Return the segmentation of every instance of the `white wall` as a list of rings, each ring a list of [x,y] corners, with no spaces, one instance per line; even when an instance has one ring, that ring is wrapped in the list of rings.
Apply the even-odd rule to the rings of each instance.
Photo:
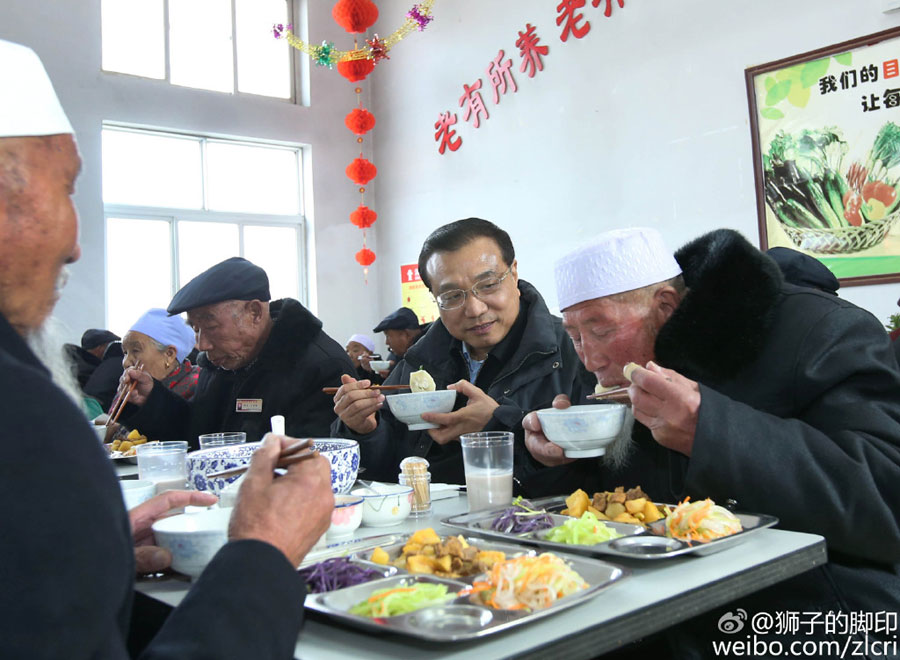
[[[481,0],[437,0],[433,25],[401,42],[378,73],[375,97],[380,260],[389,277],[381,283],[383,307],[392,309],[400,299],[395,266],[415,259],[422,241],[436,226],[471,214],[493,220],[510,232],[517,250],[521,275],[538,286],[552,309],[556,304],[551,263],[586,237],[609,228],[639,224],[660,227],[672,248],[718,226],[738,229],[753,243],[759,243],[744,68],[900,25],[900,13],[882,14],[882,0],[757,0],[751,3],[720,0],[626,0],[622,10],[614,0],[611,19],[587,3],[583,10],[593,29],[583,39],[561,42],[555,21],[557,1],[533,0],[485,2]],[[489,90],[484,97],[491,117],[476,130],[464,122],[458,103],[464,85],[480,78],[488,89],[487,66],[501,48],[512,58],[518,90],[494,105]],[[839,294],[885,319],[897,310],[900,284],[843,288]],[[517,31],[532,23],[550,51],[533,80],[518,71]],[[463,144],[456,153],[437,154],[433,125],[442,110],[456,111]],[[380,0],[380,33],[388,33],[409,4],[404,0]]]
[[[76,132],[83,165],[75,201],[81,216],[82,259],[76,264],[56,313],[68,327],[73,340],[87,327],[104,327],[105,242],[101,188],[100,138],[101,122],[106,120],[208,134],[255,138],[310,145],[313,169],[312,199],[306,199],[306,209],[314,230],[315,271],[310,281],[312,306],[323,321],[327,332],[341,342],[358,329],[355,319],[364,319],[367,329],[372,318],[380,318],[372,277],[378,275],[378,263],[373,267],[368,288],[353,257],[361,244],[361,234],[349,221],[349,214],[359,202],[357,187],[344,176],[344,169],[359,151],[354,137],[344,126],[343,117],[356,103],[354,86],[334,71],[313,67],[309,76],[311,106],[303,107],[265,97],[241,97],[176,87],[167,83],[100,72],[100,0],[58,0],[44,3],[31,0],[3,0],[0,4],[0,37],[29,45],[41,56]],[[331,2],[309,1],[309,32],[318,39],[345,43],[349,36],[331,20]],[[137,277],[140,273],[140,250],[135,253]],[[134,274],[117,273],[115,277],[130,277]]]

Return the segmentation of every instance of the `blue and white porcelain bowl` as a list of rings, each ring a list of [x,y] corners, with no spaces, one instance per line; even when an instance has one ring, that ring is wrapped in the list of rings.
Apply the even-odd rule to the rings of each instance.
[[[563,448],[565,455],[572,458],[594,457],[605,454],[606,447],[614,442],[622,430],[625,423],[628,406],[620,403],[609,403],[592,405],[578,405],[563,409],[550,408],[536,411],[542,430],[547,439]]]
[[[358,442],[354,440],[334,438],[314,438],[315,449],[331,463],[331,480],[333,492],[337,494],[348,494],[356,480],[360,458]]]
[[[207,474],[228,470],[248,465],[255,450],[260,446],[260,442],[223,446],[200,450],[188,453],[187,458],[189,487],[194,490],[211,492],[217,496],[230,483],[238,479],[240,475],[222,478],[207,478]]]
[[[195,578],[199,576],[212,558],[227,541],[227,531],[232,509],[217,509],[199,509],[181,514],[160,519],[151,526],[158,545],[169,550],[172,555],[172,569]]]
[[[439,428],[436,424],[426,422],[421,418],[421,414],[426,412],[443,413],[448,413],[452,411],[455,404],[457,394],[455,390],[438,390],[427,392],[406,393],[386,396],[386,400],[391,411],[395,418],[408,425],[409,430],[413,431]]]

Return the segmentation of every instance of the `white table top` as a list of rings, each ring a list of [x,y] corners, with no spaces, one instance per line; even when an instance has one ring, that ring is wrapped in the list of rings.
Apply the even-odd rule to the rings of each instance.
[[[395,660],[403,657],[472,659],[474,652],[480,660],[513,656],[545,658],[552,652],[553,657],[591,658],[803,572],[827,561],[824,538],[816,535],[765,528],[749,535],[743,543],[704,558],[690,556],[665,560],[623,560],[611,557],[607,561],[629,567],[633,574],[583,604],[514,629],[475,642],[431,644],[395,635],[375,635],[331,623],[326,617],[308,612],[296,649],[295,658],[328,660],[365,657]],[[405,520],[404,524],[387,528],[360,527],[354,539],[389,533],[407,533],[431,526],[441,535],[456,532],[440,525],[440,519],[467,511],[464,495],[435,502],[432,517]],[[190,584],[183,579],[171,578],[137,583],[136,589],[171,606],[179,604]]]

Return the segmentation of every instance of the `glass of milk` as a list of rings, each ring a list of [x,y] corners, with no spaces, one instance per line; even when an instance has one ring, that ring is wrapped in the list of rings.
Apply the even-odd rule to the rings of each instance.
[[[186,459],[188,447],[188,441],[170,441],[166,442],[141,444],[136,447],[139,479],[153,481],[156,485],[156,493],[176,489],[185,489],[188,477],[187,463]]]
[[[513,467],[513,440],[514,436],[512,432],[480,432],[460,435],[467,488],[468,511],[474,511],[508,506],[512,499]]]

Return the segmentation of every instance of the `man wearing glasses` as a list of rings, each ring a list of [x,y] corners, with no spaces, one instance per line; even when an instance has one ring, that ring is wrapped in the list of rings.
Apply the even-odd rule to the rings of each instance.
[[[459,435],[479,431],[516,431],[515,474],[524,495],[535,496],[570,490],[574,470],[583,471],[582,462],[554,468],[541,467],[523,447],[521,420],[528,411],[550,406],[555,394],[565,391],[575,400],[593,392],[594,380],[582,366],[558,318],[551,315],[537,289],[518,277],[514,249],[508,234],[489,221],[471,217],[438,228],[426,239],[419,256],[419,272],[440,307],[440,316],[425,336],[412,346],[384,384],[408,384],[410,373],[424,368],[434,379],[437,389],[455,389],[459,395],[453,413],[425,413],[422,418],[440,426],[433,430],[413,432],[392,416],[381,391],[368,389],[369,383],[346,376],[334,399],[338,419],[332,427],[332,435],[357,439],[361,448],[361,462],[370,478],[396,481],[400,460],[410,455],[422,456],[428,459],[433,482],[465,483]]]

